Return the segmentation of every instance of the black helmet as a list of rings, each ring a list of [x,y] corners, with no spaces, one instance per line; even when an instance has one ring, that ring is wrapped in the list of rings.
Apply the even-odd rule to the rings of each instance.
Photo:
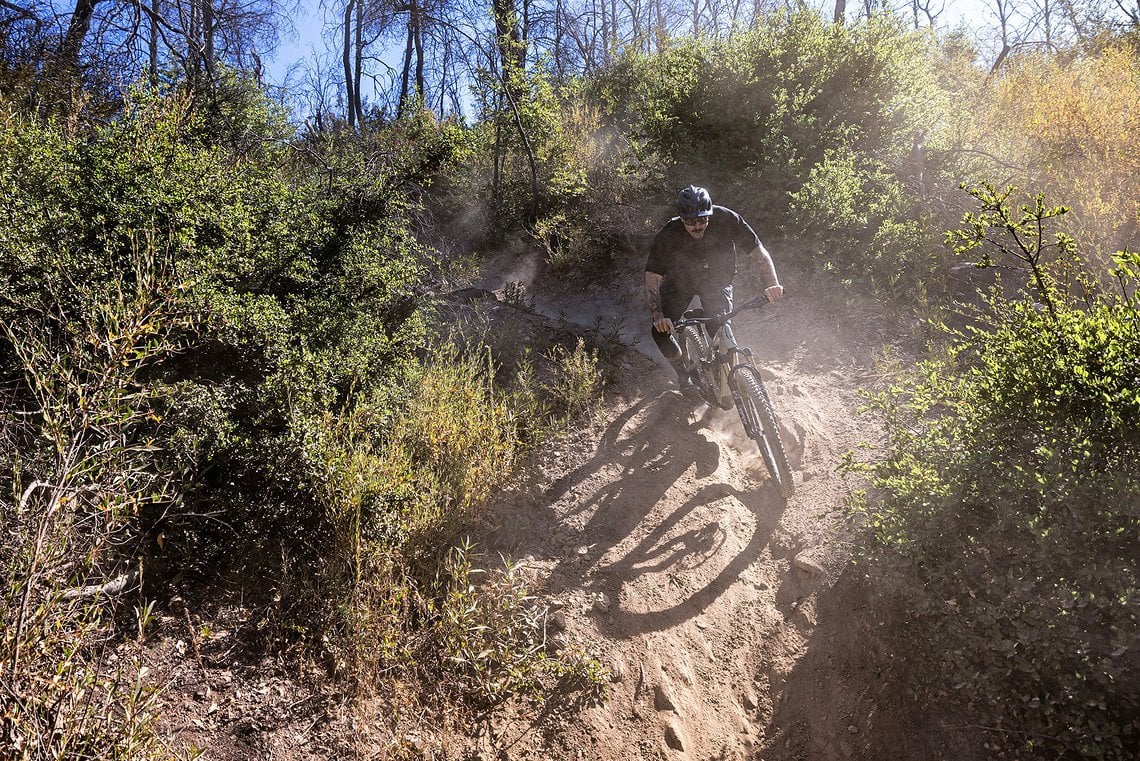
[[[712,200],[707,190],[702,187],[691,185],[680,191],[677,202],[678,209],[681,217],[687,219],[693,219],[712,215]]]

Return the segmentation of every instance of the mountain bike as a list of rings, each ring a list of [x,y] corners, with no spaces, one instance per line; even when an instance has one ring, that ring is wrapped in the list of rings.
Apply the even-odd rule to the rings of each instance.
[[[766,466],[782,497],[786,500],[794,494],[794,483],[791,468],[780,437],[778,420],[759,371],[753,362],[751,350],[738,344],[732,331],[731,318],[744,311],[761,308],[769,303],[766,298],[760,297],[727,312],[706,315],[703,309],[689,309],[673,326],[678,330],[685,369],[689,371],[701,398],[711,407],[728,410],[735,406],[747,435],[756,442]]]

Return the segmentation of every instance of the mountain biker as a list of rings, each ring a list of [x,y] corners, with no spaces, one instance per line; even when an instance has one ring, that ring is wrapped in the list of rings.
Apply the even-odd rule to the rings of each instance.
[[[673,321],[679,319],[695,295],[699,296],[702,308],[710,313],[730,310],[732,305],[732,281],[736,273],[738,251],[747,252],[756,262],[765,286],[765,296],[770,302],[782,298],[784,289],[779,283],[772,258],[750,226],[734,211],[712,203],[710,193],[704,188],[692,185],[680,190],[677,200],[678,215],[666,223],[654,238],[646,265],[645,279],[647,304],[652,318],[652,336],[661,353],[677,372],[680,390],[687,396],[697,393],[692,379],[682,366],[682,351],[675,335]]]

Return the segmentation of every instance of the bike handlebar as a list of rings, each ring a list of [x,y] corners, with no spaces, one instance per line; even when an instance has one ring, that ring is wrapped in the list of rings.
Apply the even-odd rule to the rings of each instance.
[[[679,327],[717,321],[726,322],[739,313],[749,310],[761,308],[771,303],[765,296],[759,296],[729,311],[716,313],[711,315],[686,317],[682,315],[680,319],[673,321],[674,327]]]

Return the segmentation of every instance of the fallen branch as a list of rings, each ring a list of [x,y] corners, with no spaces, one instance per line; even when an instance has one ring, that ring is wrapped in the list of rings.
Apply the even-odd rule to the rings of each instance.
[[[90,585],[66,590],[61,597],[65,600],[79,600],[103,596],[110,597],[119,595],[134,588],[139,578],[138,570],[132,570],[100,585]]]

